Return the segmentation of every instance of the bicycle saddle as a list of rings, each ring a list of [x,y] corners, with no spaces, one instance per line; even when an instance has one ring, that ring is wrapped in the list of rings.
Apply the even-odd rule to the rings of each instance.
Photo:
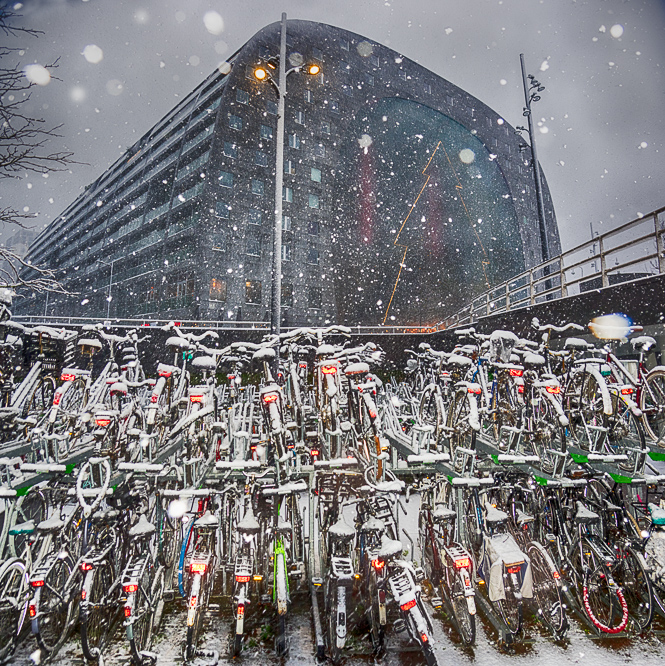
[[[365,521],[362,525],[360,529],[363,532],[380,532],[384,531],[385,527],[385,523],[383,521],[373,517],[372,517]]]
[[[486,514],[485,518],[488,523],[499,524],[507,521],[509,517],[507,513],[494,507],[490,505],[485,505]]]
[[[147,520],[145,514],[141,514],[139,521],[129,530],[129,534],[130,538],[142,538],[150,536],[154,533],[156,529],[154,525]]]
[[[432,513],[432,519],[436,522],[441,522],[447,520],[451,520],[455,519],[456,515],[455,511],[441,504],[437,504],[434,511]]]
[[[47,519],[40,522],[37,526],[37,530],[44,532],[59,532],[64,525],[64,522],[58,517],[54,515]]]
[[[638,336],[630,341],[632,346],[634,350],[638,350],[645,353],[649,351],[651,348],[656,346],[656,341],[653,337],[649,336]]]
[[[517,525],[522,526],[535,520],[533,516],[527,514],[519,509],[517,509]]]
[[[355,530],[351,527],[346,524],[340,516],[337,522],[330,527],[328,531],[329,535],[339,539],[348,540],[352,539],[355,535]]]
[[[579,500],[576,504],[577,508],[575,518],[575,522],[581,524],[591,524],[599,522],[600,518],[599,515],[585,507]]]
[[[589,349],[595,346],[579,338],[574,337],[570,337],[565,340],[564,347],[567,349]]]
[[[219,524],[219,518],[213,514],[208,510],[206,510],[203,515],[196,520],[194,524],[195,528],[208,528],[217,527]]]
[[[385,560],[394,557],[401,553],[403,549],[402,543],[398,540],[394,540],[389,538],[384,535],[382,538],[381,548],[378,553],[377,558]]]
[[[237,525],[238,530],[246,534],[257,534],[260,530],[260,526],[258,522],[254,516],[251,506],[250,506],[242,520]]]

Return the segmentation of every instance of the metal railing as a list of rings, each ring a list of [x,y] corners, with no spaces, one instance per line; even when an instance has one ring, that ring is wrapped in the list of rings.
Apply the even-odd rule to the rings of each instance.
[[[532,268],[478,296],[466,306],[436,325],[436,331],[472,323],[480,318],[619,284],[651,277],[665,272],[665,206],[600,235]]]

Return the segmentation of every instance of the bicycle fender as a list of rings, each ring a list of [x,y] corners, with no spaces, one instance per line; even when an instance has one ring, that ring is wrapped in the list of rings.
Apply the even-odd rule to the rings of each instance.
[[[469,404],[469,424],[475,432],[480,432],[480,423],[476,395],[474,394],[467,393],[467,396]]]
[[[610,394],[605,379],[601,374],[598,369],[587,363],[586,370],[587,372],[594,377],[600,389],[603,402],[603,410],[606,415],[612,415],[613,412]]]
[[[554,394],[551,394],[541,389],[541,393],[550,403],[555,410],[557,414],[559,423],[563,427],[569,426],[569,420],[566,416],[564,412],[561,404]]]

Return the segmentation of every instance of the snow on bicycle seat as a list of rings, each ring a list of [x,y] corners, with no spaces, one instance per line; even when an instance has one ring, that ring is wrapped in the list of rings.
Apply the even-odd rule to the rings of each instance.
[[[546,360],[542,355],[534,353],[528,352],[530,353],[525,354],[523,360],[525,365],[540,366],[545,364]]]
[[[575,517],[575,522],[582,524],[592,524],[596,523],[600,521],[600,516],[586,507],[579,501],[576,502],[577,509]]]
[[[366,374],[370,372],[369,364],[362,362],[358,362],[349,364],[344,370],[345,375],[349,376],[353,375],[362,374]]]
[[[407,456],[407,463],[421,463],[425,464],[432,463],[450,461],[450,455],[446,453],[425,453],[423,454],[414,455],[412,454]]]
[[[194,524],[194,528],[211,528],[219,526],[219,517],[213,514],[208,510],[206,510],[203,515],[196,520]]]
[[[167,347],[180,348],[184,349],[190,347],[190,342],[187,340],[178,336],[172,336],[167,339],[165,343]]]
[[[316,356],[330,355],[336,353],[336,348],[330,344],[324,343],[319,346],[316,350]]]
[[[248,534],[257,534],[260,530],[260,526],[253,513],[251,506],[250,506],[245,514],[243,518],[237,525],[237,529],[241,532]]]
[[[95,339],[82,338],[77,342],[78,346],[82,348],[87,347],[93,349],[100,350],[102,349],[102,345],[100,341]]]
[[[471,366],[473,362],[472,359],[468,358],[468,357],[452,353],[448,358],[446,362],[447,365],[455,365],[460,367],[464,367]]]
[[[271,347],[266,347],[261,349],[260,349],[253,353],[252,358],[253,360],[264,361],[270,360],[275,358],[276,354],[275,349]]]
[[[30,534],[35,531],[35,525],[33,519],[25,522],[16,524],[8,530],[9,535]]]
[[[569,349],[590,349],[594,347],[594,345],[583,340],[575,337],[571,337],[566,339],[564,344],[564,348]]]
[[[486,514],[485,518],[488,523],[499,524],[507,521],[509,517],[507,513],[490,505],[485,505]]]
[[[436,522],[442,522],[442,521],[454,519],[457,515],[455,511],[447,507],[442,504],[437,504],[434,511],[432,513],[432,519]]]
[[[193,359],[192,363],[193,367],[203,370],[216,370],[216,363],[213,357],[209,356],[201,356]]]
[[[653,337],[649,336],[639,336],[634,338],[630,341],[632,346],[634,350],[638,350],[642,352],[648,352],[651,348],[656,346],[656,341]]]
[[[147,520],[145,514],[141,514],[140,518],[137,524],[132,527],[129,531],[129,536],[133,538],[141,538],[149,536],[153,534],[156,529],[154,525]]]
[[[381,532],[385,530],[385,524],[382,520],[372,517],[366,521],[362,524],[360,530],[363,532]]]
[[[388,538],[385,534],[382,537],[381,547],[377,555],[378,558],[384,560],[396,556],[402,552],[403,548],[401,541]]]
[[[119,394],[126,395],[128,391],[127,383],[123,382],[114,382],[110,387],[109,391],[111,395]]]
[[[654,525],[665,525],[665,509],[662,508],[652,503],[649,503],[648,506],[652,521]]]
[[[65,523],[58,516],[54,515],[47,519],[40,522],[37,526],[37,531],[48,532],[56,532],[61,530]]]
[[[278,532],[289,533],[293,528],[292,523],[281,518],[281,515],[278,519],[276,530]]]
[[[352,539],[355,535],[355,529],[346,524],[341,516],[337,522],[330,527],[328,531],[329,535],[338,538],[345,540]]]
[[[381,492],[400,492],[405,486],[404,481],[399,480],[395,479],[397,480],[389,481],[377,482],[375,488]]]
[[[527,514],[518,508],[517,511],[517,524],[521,526],[534,521],[536,517]]]

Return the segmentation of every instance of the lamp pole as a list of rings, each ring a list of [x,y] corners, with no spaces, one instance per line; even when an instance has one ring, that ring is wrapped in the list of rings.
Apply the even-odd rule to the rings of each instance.
[[[537,153],[531,107],[531,103],[539,101],[542,98],[537,94],[545,89],[531,74],[527,76],[525,65],[524,54],[520,54],[520,59],[526,107],[524,108],[523,115],[527,117],[532,156],[536,194],[540,234],[543,253],[543,260],[550,259],[549,244],[545,220],[545,214],[540,170]]]
[[[99,259],[97,259],[98,262],[110,267],[110,274],[108,290],[107,303],[107,320],[110,319],[110,309],[112,297],[111,291],[112,287],[113,272],[114,264],[117,259],[113,259],[111,263],[109,263]]]

